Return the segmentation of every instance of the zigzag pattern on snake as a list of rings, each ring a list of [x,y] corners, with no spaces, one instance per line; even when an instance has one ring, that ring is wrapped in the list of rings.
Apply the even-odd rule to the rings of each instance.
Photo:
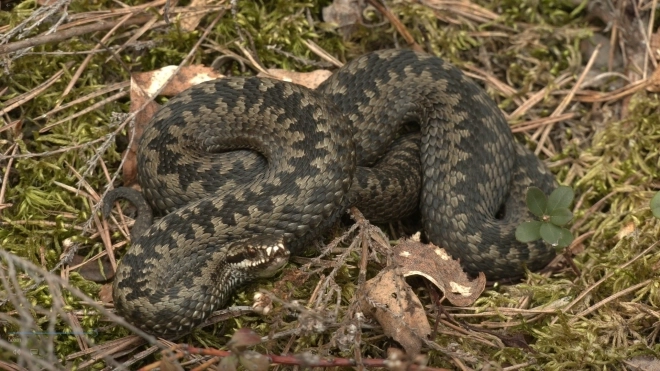
[[[554,255],[554,249],[543,244],[521,244],[514,239],[516,225],[531,218],[524,205],[526,188],[533,184],[548,193],[554,188],[554,178],[539,159],[514,140],[504,116],[484,91],[455,67],[432,55],[404,50],[387,50],[363,55],[344,66],[314,91],[282,81],[252,77],[233,77],[202,83],[173,98],[157,113],[141,138],[138,156],[138,179],[144,196],[152,209],[168,214],[141,233],[121,261],[114,282],[114,308],[129,321],[151,333],[168,337],[188,332],[225,303],[238,285],[257,277],[270,275],[330,226],[349,205],[357,203],[367,218],[379,221],[407,215],[419,206],[427,239],[444,248],[471,273],[484,272],[490,280],[518,276],[546,265]],[[400,127],[412,122],[419,124],[419,134],[400,135]],[[106,206],[122,195],[120,190],[105,197]]]

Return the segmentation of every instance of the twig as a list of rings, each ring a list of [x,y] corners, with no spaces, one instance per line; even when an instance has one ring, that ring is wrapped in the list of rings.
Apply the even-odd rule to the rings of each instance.
[[[19,50],[53,42],[58,42],[94,32],[108,30],[116,26],[121,20],[116,20],[114,21],[104,21],[70,29],[51,34],[32,37],[28,39],[0,46],[0,55],[18,51]],[[143,15],[141,16],[137,16],[128,20],[123,23],[124,26],[128,26],[145,23],[151,19],[153,15]]]
[[[20,95],[14,98],[7,101],[5,106],[0,112],[0,116],[20,106],[24,103],[36,97],[51,86],[53,84],[65,73],[65,67],[52,76],[47,80],[35,88],[28,92]],[[70,67],[70,64],[66,65]]]
[[[65,88],[60,97],[61,99],[68,95],[94,56],[94,54],[88,54],[85,58],[80,64],[77,68],[74,74],[68,84]],[[96,44],[92,50],[99,50],[104,43],[122,26],[132,17],[132,14],[127,14],[118,21],[116,25],[112,28],[110,30],[101,40],[101,41]]]
[[[12,165],[13,165],[13,158],[9,157],[6,168],[5,173],[2,180],[2,184],[0,187],[0,215],[2,214],[2,210],[7,207],[4,203],[5,196],[6,192]],[[10,150],[12,151],[12,155],[16,154],[18,147],[17,143],[15,142]],[[19,138],[21,138],[23,134],[19,134]]]
[[[608,279],[621,270],[627,267],[645,255],[659,244],[656,242],[644,250],[616,270],[610,271],[602,278],[584,290],[572,301],[560,310],[565,313],[576,304],[582,300],[585,296],[599,286]],[[591,312],[604,304],[602,300],[601,302],[578,314],[572,321]],[[561,317],[555,317],[551,323],[554,324]],[[633,287],[636,288],[639,284],[625,290],[629,290]],[[649,284],[645,280],[644,284]],[[614,294],[619,296],[620,293]]]
[[[650,284],[655,279],[648,279],[646,280],[616,293],[608,297],[593,305],[581,312],[577,314],[567,322],[569,326],[575,323],[576,321],[590,313],[620,297]],[[629,265],[632,261],[625,264]],[[600,284],[602,280],[597,283]],[[580,297],[583,298],[582,294]],[[560,317],[555,317],[556,319]]]
[[[560,104],[550,116],[553,117],[561,115],[572,100],[577,90],[584,80],[587,74],[591,69],[595,61],[601,46],[599,43],[594,50],[588,62],[573,88]],[[538,145],[535,151],[535,154],[538,155],[543,147],[548,137],[553,125],[547,125],[543,131],[539,140],[538,141]]]
[[[328,360],[311,357],[291,355],[286,356],[270,355],[264,355],[271,363],[285,365],[312,367],[354,367],[360,365],[354,359],[342,358],[333,358]],[[229,351],[205,348],[198,348],[187,345],[180,345],[181,349],[192,354],[211,355],[209,356],[227,357],[235,354]],[[387,367],[389,362],[387,359],[376,359],[366,358],[362,360],[361,365],[368,367]],[[426,366],[411,365],[408,370],[450,371],[447,369],[430,367]]]
[[[366,0],[370,4],[386,17],[397,30],[406,41],[411,48],[416,51],[422,52],[423,48],[418,44],[416,42],[412,36],[398,18],[377,0]]]

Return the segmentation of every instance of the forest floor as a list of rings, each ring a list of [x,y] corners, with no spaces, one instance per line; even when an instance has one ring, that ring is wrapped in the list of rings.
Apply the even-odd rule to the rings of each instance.
[[[657,0],[622,1],[536,0],[305,1],[269,0],[117,1],[28,0],[0,2],[0,356],[0,368],[12,370],[125,368],[212,369],[238,362],[255,370],[298,366],[419,368],[423,363],[435,369],[651,370],[660,368],[660,285],[659,222],[651,213],[650,200],[660,189],[660,86]],[[354,225],[337,226],[318,253],[295,258],[273,279],[255,281],[235,295],[229,307],[191,334],[172,342],[143,335],[112,313],[111,277],[130,243],[130,207],[106,221],[99,213],[102,198],[111,188],[135,183],[134,140],[158,105],[197,80],[230,75],[264,75],[312,86],[343,64],[366,52],[390,48],[411,48],[435,54],[454,64],[484,88],[505,114],[517,139],[543,159],[561,184],[574,189],[572,241],[543,272],[529,272],[522,281],[482,284],[471,303],[459,305],[420,278],[406,280],[426,312],[419,321],[431,325],[428,336],[411,331],[412,340],[393,335],[391,322],[364,315],[369,284],[383,270],[407,229],[399,224],[374,227],[353,210]],[[255,292],[261,294],[269,313],[261,315],[253,310]],[[390,320],[418,321],[392,311]]]

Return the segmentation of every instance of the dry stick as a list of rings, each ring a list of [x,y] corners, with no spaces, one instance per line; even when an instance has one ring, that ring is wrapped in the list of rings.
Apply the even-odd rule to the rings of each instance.
[[[283,365],[294,365],[310,367],[337,367],[346,366],[353,367],[358,366],[357,362],[352,359],[341,358],[310,360],[307,362],[294,355],[286,356],[271,355],[264,355],[272,363]],[[208,355],[222,357],[232,356],[232,352],[223,350],[198,348],[190,346],[180,345],[181,349],[194,354]],[[387,367],[388,360],[384,359],[363,359],[363,365],[369,367]],[[409,370],[450,371],[446,369],[430,367],[425,366],[411,365],[408,369]]]
[[[77,145],[72,146],[68,147],[64,147],[59,149],[45,152],[36,153],[16,154],[9,156],[0,156],[0,160],[3,160],[5,158],[14,158],[16,159],[25,158],[44,157],[65,152],[71,151],[77,149],[84,148],[103,141],[107,138],[106,137],[102,137],[91,141]]]
[[[308,40],[302,39],[303,43],[314,53],[321,58],[334,65],[339,68],[343,66],[344,64],[333,56],[328,53],[312,40]]]
[[[129,45],[134,42],[135,42],[157,22],[159,18],[158,16],[153,16],[150,20],[143,25],[124,43],[116,50],[113,52],[118,55]],[[105,61],[107,64],[113,57],[111,54]]]
[[[2,210],[7,207],[11,205],[11,204],[4,205],[4,200],[6,192],[6,188],[9,180],[10,171],[13,163],[13,157],[10,156],[8,160],[7,166],[3,178],[2,186],[0,188],[0,215],[2,214]],[[18,149],[18,146],[16,142],[12,143],[13,149],[11,149],[13,155],[15,155]],[[19,138],[22,137],[22,134],[19,134]]]
[[[22,49],[54,42],[58,42],[79,36],[94,32],[112,29],[119,21],[110,21],[108,22],[100,22],[63,31],[52,34],[36,36],[28,39],[0,46],[0,55],[17,51]],[[146,15],[142,16],[137,16],[128,20],[123,23],[124,26],[128,26],[137,24],[141,24],[150,20],[153,15]]]
[[[6,102],[6,106],[0,111],[0,116],[5,114],[27,102],[39,95],[57,81],[64,73],[65,69],[63,68],[52,76],[47,80],[32,90],[15,98],[11,99]]]
[[[530,109],[535,105],[543,100],[550,92],[550,86],[547,86],[542,89],[534,94],[513,112],[509,115],[508,120],[514,120],[522,116]],[[571,75],[562,75],[555,79],[554,83],[554,87],[558,88],[561,87],[573,79]]]
[[[19,38],[25,37],[31,31],[43,23],[47,19],[52,17],[54,19],[56,14],[60,12],[60,18],[55,23],[46,33],[51,33],[63,20],[68,12],[67,12],[70,0],[58,0],[46,6],[39,7],[32,12],[31,12],[30,16],[14,27],[5,34],[0,36],[0,44],[4,44],[10,39],[18,35]]]
[[[580,76],[569,93],[551,115],[550,117],[553,117],[561,115],[572,100],[576,92],[579,88],[586,77],[587,74],[591,69],[595,61],[602,44],[598,44],[595,48],[585,68]],[[538,155],[543,147],[548,137],[551,130],[554,125],[549,125],[544,129],[538,142],[538,146],[535,151],[535,154]]]
[[[653,0],[652,10],[650,16],[649,24],[647,29],[647,33],[645,33],[642,24],[643,23],[640,18],[638,6],[633,6],[635,14],[639,21],[637,23],[644,40],[643,41],[645,46],[646,56],[644,59],[644,62],[642,74],[642,79],[647,79],[648,62],[651,60],[654,68],[657,68],[657,63],[653,57],[653,53],[651,49],[651,45],[649,35],[652,35],[653,31],[653,25],[657,0]]]
[[[502,371],[513,371],[522,369],[529,366],[534,365],[538,362],[535,361],[533,362],[528,362],[511,366],[503,368]]]
[[[248,60],[254,69],[255,69],[266,76],[276,78],[275,76],[271,75],[263,65],[253,56],[251,52],[244,47],[241,43],[237,42],[234,42],[235,46],[237,46]]]
[[[605,281],[611,277],[617,272],[627,267],[645,255],[659,243],[656,242],[620,267],[615,271],[611,271],[602,278],[584,290],[571,302],[561,309],[562,313],[565,313],[576,304],[582,300],[588,293],[592,291]],[[597,304],[578,314],[575,318],[586,315],[604,304],[605,299]],[[638,284],[616,294],[614,295],[617,297],[622,295],[622,293],[626,293],[631,290],[636,289],[641,284]],[[557,321],[559,317],[555,317],[551,323],[551,325]],[[644,284],[648,284],[651,279],[643,282]],[[569,323],[574,320],[572,319]]]
[[[445,10],[449,9],[453,12],[461,15],[466,18],[470,18],[478,22],[483,23],[495,21],[499,16],[499,15],[478,5],[468,1],[460,0],[455,0],[433,1],[423,0],[418,2],[427,7],[438,10]]]
[[[10,123],[0,127],[0,133],[7,130],[14,129],[15,129],[15,127],[22,123],[22,120],[18,119]],[[6,153],[5,154],[6,156]]]
[[[87,361],[78,365],[78,368],[82,370],[101,360],[106,357],[110,356],[131,346],[139,346],[145,344],[145,340],[135,335],[131,335],[126,337],[115,340],[112,340],[102,344],[97,345],[86,350],[73,353],[66,356],[66,361],[71,361],[81,357],[92,355],[91,357],[87,357]]]
[[[369,225],[360,211],[355,207],[350,207],[351,214],[356,222],[362,226],[357,237],[361,240],[361,255],[359,272],[358,277],[358,284],[356,292],[359,293],[363,292],[366,279],[368,258],[369,246],[368,237],[369,229]],[[354,348],[354,356],[359,370],[362,370],[364,367],[362,355],[360,351],[360,346]],[[361,337],[362,331],[358,331],[356,335],[357,336],[356,343],[360,343],[359,337]]]
[[[603,93],[593,94],[585,96],[578,96],[574,99],[579,102],[592,103],[599,102],[614,101],[623,98],[647,87],[651,82],[650,78],[646,80],[639,80],[632,83],[623,87],[607,93]]]
[[[154,15],[146,9],[154,9],[164,4],[167,0],[156,0],[152,2],[134,6],[129,6],[117,1],[119,3],[125,7],[118,9],[112,9],[98,10],[87,12],[71,14],[69,16],[70,22],[60,27],[60,30],[70,29],[86,23],[95,23],[103,19],[122,16],[129,13],[136,14],[141,12],[148,13],[150,17]]]
[[[44,133],[50,130],[54,127],[66,122],[68,122],[88,113],[96,110],[102,107],[111,102],[115,101],[124,97],[128,94],[128,91],[122,91],[93,104],[82,110],[78,111],[74,114],[56,122],[52,124],[46,126],[40,129],[38,133]]]
[[[44,119],[49,117],[60,111],[68,108],[74,105],[85,102],[92,99],[110,92],[126,88],[130,86],[130,81],[123,81],[109,85],[97,90],[92,93],[74,100],[56,108],[36,118],[37,119]]]
[[[97,213],[93,213],[93,219],[101,238],[108,256],[110,264],[114,273],[117,267],[117,263],[114,256],[110,234],[106,223],[104,228],[102,223]],[[87,197],[92,204],[100,202],[100,197],[92,187],[85,181],[83,176],[80,175],[78,171],[69,165],[68,164],[69,169],[74,175],[82,186],[89,192]]]
[[[605,202],[607,200],[611,197],[618,193],[617,191],[612,191],[603,197],[599,200],[586,211],[582,218],[576,221],[571,228],[571,231],[576,231],[587,221],[589,216],[597,210],[601,208]]]
[[[14,265],[20,267],[23,271],[30,272],[32,276],[42,277],[49,285],[58,286],[68,291],[73,295],[81,299],[82,303],[89,306],[106,315],[113,321],[121,324],[132,331],[138,334],[142,338],[152,344],[158,344],[154,337],[145,333],[143,331],[127,322],[122,318],[105,309],[101,304],[90,298],[80,290],[61,278],[41,268],[26,260],[17,257],[8,252],[0,249],[0,258],[10,262],[13,268]],[[27,308],[31,308],[28,304]]]
[[[422,52],[423,48],[418,44],[417,44],[412,36],[405,27],[396,16],[386,8],[377,0],[367,0],[368,3],[375,7],[378,11],[384,15],[397,30],[406,41],[411,48],[416,51]]]
[[[517,90],[507,84],[491,74],[478,68],[473,66],[465,65],[463,67],[464,71],[463,71],[465,75],[475,79],[482,80],[497,90],[503,95],[508,98],[510,98],[518,105],[523,104],[520,98],[515,95],[519,92]],[[473,71],[471,72],[465,71],[466,70]]]
[[[622,296],[648,285],[656,279],[648,279],[644,281],[619,292],[604,299],[583,311],[575,315],[572,319],[567,322],[569,326],[575,323],[576,321],[603,306]]]
[[[515,133],[524,132],[533,129],[548,125],[551,125],[558,122],[568,120],[573,118],[577,115],[574,113],[565,113],[567,114],[560,115],[553,117],[547,117],[534,120],[526,121],[512,127],[512,132]]]
[[[82,74],[91,60],[95,55],[93,54],[88,54],[76,70],[69,83],[66,87],[62,93],[60,97],[60,104],[63,98],[67,96],[73,88],[75,84],[79,79]],[[99,50],[104,43],[114,34],[119,27],[120,27],[128,20],[132,17],[132,14],[127,14],[119,20],[119,21],[101,40],[101,41],[96,44],[92,50]]]
[[[107,236],[108,241],[110,241],[110,247],[106,247],[106,252],[108,253],[110,261],[115,261],[116,263],[116,258],[114,252],[117,248],[123,245],[112,245],[110,235],[110,228],[109,221],[104,218],[101,222],[101,229],[97,232],[102,236]],[[108,183],[111,183],[111,177],[108,170],[103,158],[99,155],[98,160],[99,164],[105,176]],[[128,228],[126,226],[126,234],[121,227],[119,229],[125,238],[129,238]],[[121,219],[125,227],[126,222],[122,213],[119,213]],[[104,243],[106,238],[102,237]],[[125,239],[122,243],[126,243]]]

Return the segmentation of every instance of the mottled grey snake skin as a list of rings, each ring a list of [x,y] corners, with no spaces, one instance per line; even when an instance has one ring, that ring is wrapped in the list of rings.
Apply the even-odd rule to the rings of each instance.
[[[539,159],[515,141],[502,113],[486,93],[456,68],[434,56],[403,50],[388,50],[361,56],[340,69],[315,91],[267,78],[227,78],[199,84],[175,97],[157,113],[141,138],[138,156],[138,179],[150,207],[167,214],[136,238],[119,265],[114,283],[114,308],[129,321],[154,334],[169,337],[190,331],[225,303],[237,286],[255,277],[272,275],[292,254],[296,254],[334,222],[349,204],[359,201],[358,207],[374,220],[404,216],[420,206],[426,237],[452,254],[470,273],[485,272],[489,279],[513,277],[544,267],[554,255],[554,249],[543,244],[522,244],[515,241],[514,230],[521,221],[532,220],[523,207],[527,186],[534,185],[549,193],[554,187],[554,179]],[[395,151],[375,169],[365,169],[379,161],[399,135],[402,125],[417,121],[422,133],[397,140],[402,151]],[[105,200],[109,205],[117,194]],[[418,186],[421,173],[421,195]]]

